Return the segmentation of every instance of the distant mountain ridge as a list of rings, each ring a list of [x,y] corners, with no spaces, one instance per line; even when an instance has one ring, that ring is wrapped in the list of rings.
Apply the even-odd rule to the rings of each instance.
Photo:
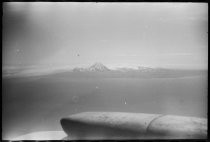
[[[73,69],[73,72],[104,72],[111,71],[126,72],[134,71],[147,72],[153,72],[157,69],[156,68],[152,68],[148,67],[139,66],[137,69],[125,67],[120,67],[116,69],[110,69],[101,63],[97,62],[96,63],[90,66],[91,67],[83,68],[77,67]]]
[[[54,75],[62,76],[89,77],[99,76],[104,77],[134,77],[136,78],[141,77],[139,78],[152,77],[160,78],[167,77],[181,77],[186,76],[203,75],[207,74],[207,70],[188,70],[174,69],[160,68],[156,68],[140,66],[138,68],[120,67],[115,69],[111,69],[102,64],[103,63],[96,62],[96,63],[88,67],[78,67],[60,70],[53,70],[49,69],[45,70],[34,69],[18,70],[3,70],[3,77],[20,77],[49,75],[55,74]]]
[[[98,62],[94,64],[87,68],[81,68],[77,67],[72,70],[75,72],[93,72],[97,71],[98,72],[111,71],[110,69],[101,63],[98,63]]]

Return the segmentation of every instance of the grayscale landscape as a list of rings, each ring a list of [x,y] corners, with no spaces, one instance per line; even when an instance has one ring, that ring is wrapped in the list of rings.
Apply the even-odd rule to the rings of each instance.
[[[146,72],[143,70],[136,70],[126,71],[117,70],[113,71],[109,70],[99,70],[102,68],[95,68],[97,71],[72,71],[40,76],[4,78],[3,81],[3,123],[4,133],[14,132],[18,135],[24,134],[30,132],[53,130],[61,130],[60,121],[61,117],[80,112],[89,111],[110,111],[147,113],[170,114],[188,116],[202,117],[207,118],[207,71],[203,70],[199,71],[167,70],[164,73],[159,70],[154,70]]]
[[[181,4],[172,5],[155,3],[151,4],[145,3],[140,4],[83,3],[47,3],[43,4],[39,3],[4,3],[3,26],[3,46],[2,87],[2,133],[3,139],[9,139],[32,132],[45,131],[63,131],[59,120],[63,117],[76,113],[93,111],[102,112],[131,112],[140,113],[163,114],[198,117],[207,118],[208,67],[207,54],[208,47],[207,38],[207,25],[208,21],[207,14],[207,5],[203,3]]]

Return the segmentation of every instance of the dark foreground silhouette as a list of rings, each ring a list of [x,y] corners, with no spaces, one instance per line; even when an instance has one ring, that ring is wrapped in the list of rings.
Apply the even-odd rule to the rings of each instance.
[[[61,119],[61,124],[64,131],[66,135],[61,131],[42,132],[34,133],[26,135],[16,138],[16,140],[37,139],[35,138],[46,140],[58,139],[71,140],[89,140],[118,139],[179,139],[207,139],[207,119],[201,118],[169,115],[153,114],[137,113],[113,112],[84,112],[82,113],[74,114],[67,117]]]

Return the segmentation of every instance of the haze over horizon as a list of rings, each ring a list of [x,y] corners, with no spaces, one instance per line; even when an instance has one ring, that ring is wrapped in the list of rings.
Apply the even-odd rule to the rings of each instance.
[[[92,65],[96,62],[100,62],[109,67],[114,68],[119,66],[130,67],[144,66],[186,69],[207,69],[208,57],[208,5],[204,3],[110,3],[81,3],[77,2],[73,3],[45,3],[37,2],[31,3],[17,2],[3,3],[3,69],[14,68],[46,68],[79,67]]]
[[[2,140],[13,140],[20,136],[42,132],[43,136],[47,136],[49,131],[54,131],[66,132],[61,125],[61,119],[71,115],[83,112],[119,112],[153,114],[158,114],[156,118],[144,117],[138,121],[143,121],[142,130],[136,127],[127,130],[128,120],[121,124],[121,120],[128,117],[116,117],[116,124],[122,128],[110,127],[111,133],[104,133],[92,131],[89,124],[91,132],[95,137],[108,135],[113,136],[112,132],[130,134],[136,138],[136,129],[143,140],[151,131],[156,136],[165,136],[165,127],[158,127],[165,119],[160,119],[159,123],[154,123],[155,134],[150,124],[160,116],[174,115],[179,116],[198,118],[204,120],[201,127],[187,125],[187,138],[192,139],[191,135],[200,137],[200,130],[204,129],[205,136],[207,131],[206,123],[208,108],[208,63],[208,3],[202,3],[125,3],[63,2],[3,2],[3,11],[2,80]],[[104,116],[95,121],[104,120],[104,124],[114,124],[111,117],[106,120]],[[88,138],[87,132],[80,130],[77,138]],[[173,132],[182,136],[182,125]],[[181,121],[173,120],[171,124],[177,124]],[[41,137],[32,135],[35,141]],[[135,123],[131,122],[129,127],[133,127]],[[168,123],[164,126],[174,127]],[[117,138],[121,139],[120,134]],[[73,138],[77,136],[73,134]]]

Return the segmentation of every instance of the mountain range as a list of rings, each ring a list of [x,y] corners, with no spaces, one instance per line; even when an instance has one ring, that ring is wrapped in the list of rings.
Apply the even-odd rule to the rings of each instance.
[[[79,68],[77,67],[72,70],[75,72],[86,72],[84,71],[92,72],[99,71],[97,72],[111,71],[110,69],[105,66],[101,63],[96,63],[91,66],[87,68]]]
[[[94,77],[98,76],[109,77],[144,77],[162,77],[181,77],[186,76],[203,75],[207,74],[207,70],[188,70],[172,69],[158,68],[154,68],[139,66],[139,67],[135,69],[136,68],[120,67],[122,68],[111,69],[102,64],[103,63],[96,62],[96,63],[88,67],[84,68],[78,67],[71,69],[64,69],[60,70],[56,69],[57,70],[49,69],[44,70],[37,68],[39,69],[33,69],[13,70],[3,71],[3,77],[24,77],[50,75],[62,76],[67,77],[67,76],[78,77]]]
[[[123,67],[114,69],[110,69],[101,63],[97,63],[85,68],[79,68],[77,67],[70,71],[75,75],[78,76],[89,76],[93,77],[97,76],[110,77],[123,77],[146,78],[150,77],[149,78],[153,77],[158,78],[177,77],[195,76],[200,75],[204,75],[207,73],[206,70],[199,70],[175,69],[159,68],[155,68],[140,66],[137,68],[136,69],[134,68]]]
[[[89,67],[85,68],[81,68],[77,67],[72,70],[74,72],[105,72],[116,71],[125,72],[134,71],[149,72],[153,72],[157,69],[156,68],[142,67],[138,67],[137,69],[124,67],[119,68],[115,69],[110,69],[101,63],[98,62],[94,64]]]

